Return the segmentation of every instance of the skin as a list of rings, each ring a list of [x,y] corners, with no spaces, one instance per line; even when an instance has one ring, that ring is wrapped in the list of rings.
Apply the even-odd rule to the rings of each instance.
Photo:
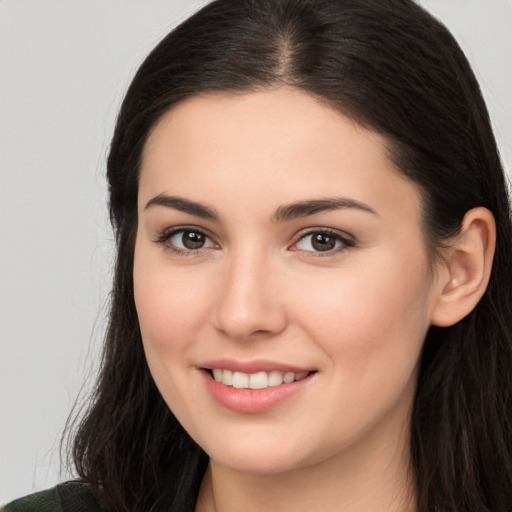
[[[139,216],[134,265],[135,300],[148,364],[162,396],[182,425],[211,458],[197,505],[197,511],[284,511],[341,510],[345,512],[414,510],[414,480],[410,468],[408,427],[417,377],[418,359],[427,330],[432,323],[450,325],[474,306],[481,292],[474,291],[465,309],[460,307],[460,287],[479,273],[468,270],[470,262],[480,266],[480,288],[485,289],[487,268],[470,249],[492,241],[492,217],[481,211],[469,219],[461,237],[463,249],[455,248],[438,263],[429,262],[421,226],[421,195],[417,187],[401,175],[386,156],[385,140],[301,91],[285,88],[239,95],[221,94],[191,98],[164,115],[152,131],[143,154],[139,191]],[[300,391],[270,410],[255,414],[232,411],[218,404],[206,389],[202,365],[220,357],[245,362],[263,359],[316,371]],[[297,217],[275,219],[286,205],[328,198],[350,200],[349,205]],[[203,248],[185,249],[180,232],[168,237],[170,231],[184,227],[207,234]],[[205,206],[219,218],[207,218],[155,197],[180,197]],[[328,231],[337,240],[334,249],[322,252],[313,247],[310,234]]]

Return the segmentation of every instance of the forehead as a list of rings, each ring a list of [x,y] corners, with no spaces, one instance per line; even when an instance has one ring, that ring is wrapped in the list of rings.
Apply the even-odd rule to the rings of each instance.
[[[184,152],[189,145],[182,146],[183,142],[196,144],[200,140],[209,146],[219,149],[228,149],[234,154],[239,149],[263,145],[276,156],[286,150],[288,142],[302,143],[304,155],[309,148],[317,150],[316,158],[320,158],[323,152],[318,152],[323,148],[318,144],[322,139],[327,147],[332,141],[340,148],[347,142],[345,146],[356,140],[362,144],[366,138],[367,143],[385,151],[386,142],[384,138],[376,133],[363,128],[354,121],[312,95],[290,87],[275,88],[255,92],[233,93],[215,93],[198,95],[181,102],[161,117],[151,131],[143,151],[143,165],[149,156],[160,149],[164,138],[166,144],[176,142]]]
[[[237,200],[250,202],[258,193],[262,197],[274,197],[277,203],[293,202],[304,197],[331,197],[335,195],[351,196],[363,202],[373,201],[381,205],[397,205],[397,201],[412,201],[416,210],[419,205],[419,194],[412,182],[399,173],[387,156],[386,139],[380,135],[364,128],[351,119],[310,95],[292,88],[284,88],[241,94],[211,94],[190,98],[163,115],[150,134],[143,152],[140,182],[140,196],[147,197],[163,193],[201,195],[200,200],[222,198],[219,193],[232,194]]]

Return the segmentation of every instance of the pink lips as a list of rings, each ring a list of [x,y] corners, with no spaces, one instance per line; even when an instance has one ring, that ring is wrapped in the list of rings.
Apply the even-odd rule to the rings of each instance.
[[[244,413],[262,413],[275,407],[298,393],[308,385],[314,377],[314,373],[310,373],[307,377],[290,383],[259,389],[239,389],[220,383],[213,379],[209,370],[214,369],[220,369],[251,374],[263,371],[269,372],[274,371],[299,373],[303,372],[314,371],[310,369],[268,361],[261,360],[248,362],[243,362],[223,359],[205,362],[202,366],[202,376],[207,389],[212,397],[222,406],[233,411]]]
[[[283,372],[284,373],[288,372],[301,373],[299,372],[313,371],[313,369],[289,365],[267,360],[257,360],[244,362],[242,361],[236,361],[229,359],[218,359],[206,362],[202,366],[203,368],[212,369],[216,368],[223,369],[251,374],[261,371],[265,371],[269,372],[274,370]]]

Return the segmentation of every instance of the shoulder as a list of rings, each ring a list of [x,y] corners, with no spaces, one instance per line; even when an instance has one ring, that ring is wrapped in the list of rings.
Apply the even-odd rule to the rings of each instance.
[[[87,484],[79,481],[70,481],[57,485],[56,487],[23,497],[12,502],[0,508],[0,512],[100,512],[100,508],[93,496]]]

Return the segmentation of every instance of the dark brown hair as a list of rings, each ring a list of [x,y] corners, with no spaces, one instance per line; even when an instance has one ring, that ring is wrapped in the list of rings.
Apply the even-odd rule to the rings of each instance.
[[[110,212],[118,247],[110,316],[100,376],[87,413],[78,424],[72,454],[79,474],[92,484],[95,493],[110,511],[149,511],[162,492],[162,476],[171,460],[177,461],[194,445],[157,392],[145,360],[133,296],[132,268],[137,222],[137,196],[140,155],[150,130],[164,113],[187,97],[217,91],[245,92],[283,85],[293,86],[320,98],[364,126],[385,136],[395,167],[421,187],[424,200],[424,227],[432,252],[459,229],[464,214],[473,207],[484,206],[494,214],[497,226],[497,248],[489,288],[472,313],[451,328],[431,328],[425,341],[411,427],[411,452],[416,475],[419,512],[510,512],[512,508],[512,302],[512,237],[510,208],[503,171],[481,91],[465,57],[447,28],[411,0],[215,0],[173,30],[149,55],[136,73],[120,110],[108,160]]]

